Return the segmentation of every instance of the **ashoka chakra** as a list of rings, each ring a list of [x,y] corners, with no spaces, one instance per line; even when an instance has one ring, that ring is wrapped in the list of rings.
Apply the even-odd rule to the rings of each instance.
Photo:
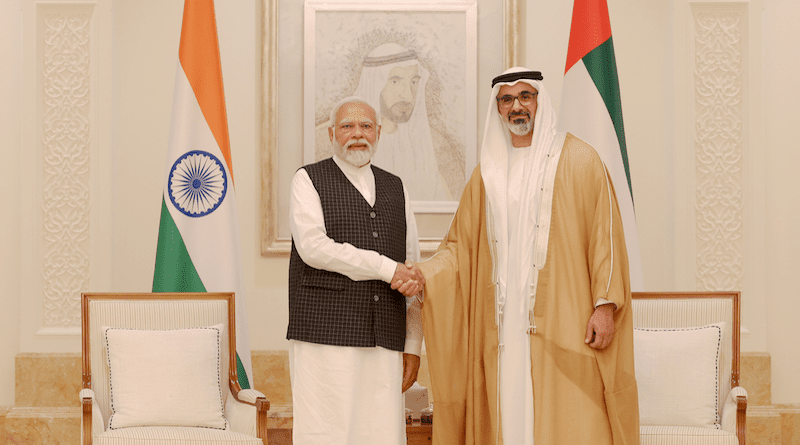
[[[186,215],[192,217],[199,217],[207,215],[217,209],[224,199],[227,191],[227,176],[223,165],[217,157],[205,151],[195,150],[186,153],[177,159],[170,171],[167,187],[170,199],[176,208]]]

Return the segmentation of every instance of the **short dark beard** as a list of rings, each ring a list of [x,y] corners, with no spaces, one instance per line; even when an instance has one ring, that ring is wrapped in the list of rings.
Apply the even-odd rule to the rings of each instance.
[[[529,122],[531,120],[531,116],[529,112],[526,111],[514,112],[513,111],[508,113],[508,119],[510,123],[515,124],[521,124],[524,122],[518,122],[514,119],[512,119],[516,116],[527,116]]]
[[[505,119],[501,119],[502,126],[511,133],[518,136],[524,136],[532,132],[534,123],[530,117],[530,113],[526,111],[519,112],[510,112],[507,114]],[[528,115],[528,120],[525,124],[517,123],[512,120],[512,116],[523,116]]]

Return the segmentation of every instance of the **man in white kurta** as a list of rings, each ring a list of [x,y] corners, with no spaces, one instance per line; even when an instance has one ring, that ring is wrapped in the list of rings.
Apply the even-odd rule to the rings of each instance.
[[[420,304],[416,297],[423,281],[416,266],[410,267],[377,252],[334,240],[329,236],[319,193],[305,167],[297,171],[292,181],[289,210],[290,228],[297,254],[311,268],[340,274],[355,282],[377,280],[387,284],[402,280],[406,297],[406,332],[403,353],[380,346],[360,347],[342,345],[336,341],[328,342],[302,341],[290,333],[290,366],[294,414],[293,441],[296,445],[309,444],[406,444],[402,394],[416,380],[422,339]],[[347,98],[337,104],[332,113],[330,135],[334,148],[333,162],[369,206],[377,206],[376,173],[370,163],[380,135],[379,118],[369,104],[356,98]],[[408,194],[402,186],[405,212],[405,260],[417,261],[419,257],[418,237],[414,216],[410,209]],[[339,314],[323,314],[324,317],[335,317]]]

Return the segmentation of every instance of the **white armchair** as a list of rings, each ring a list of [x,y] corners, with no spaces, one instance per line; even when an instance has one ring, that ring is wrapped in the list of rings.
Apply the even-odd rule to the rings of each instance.
[[[234,293],[146,293],[130,294],[108,293],[88,293],[82,295],[82,344],[83,384],[79,396],[82,405],[81,444],[85,445],[216,444],[267,445],[267,413],[270,403],[261,392],[250,389],[242,390],[238,382],[235,348]]]
[[[635,292],[632,296],[636,374],[639,391],[641,445],[745,445],[745,432],[747,391],[739,386],[740,334],[740,292],[691,292],[681,293]]]

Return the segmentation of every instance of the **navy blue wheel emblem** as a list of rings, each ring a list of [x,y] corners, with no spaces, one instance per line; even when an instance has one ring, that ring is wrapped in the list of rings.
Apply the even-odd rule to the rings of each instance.
[[[216,210],[224,199],[227,191],[227,176],[223,165],[217,157],[205,151],[195,150],[186,153],[179,157],[171,168],[168,180],[168,193],[173,205],[184,214],[190,217],[202,217]]]

